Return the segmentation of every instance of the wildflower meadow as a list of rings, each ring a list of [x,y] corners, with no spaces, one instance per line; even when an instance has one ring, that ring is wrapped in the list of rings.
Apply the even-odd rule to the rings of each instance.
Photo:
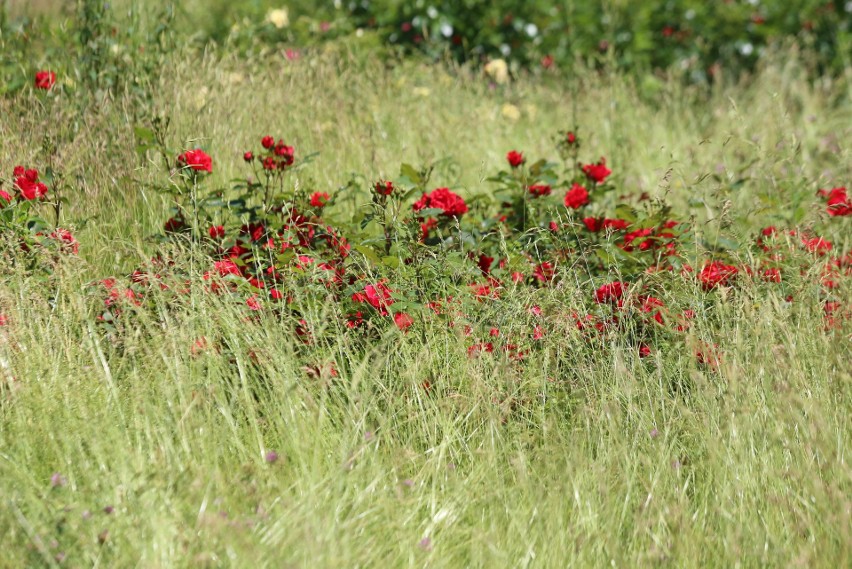
[[[38,0],[0,3],[0,567],[848,567],[852,560],[852,208],[851,3],[801,0],[796,11],[775,0],[651,1],[641,9],[615,2],[290,2]]]

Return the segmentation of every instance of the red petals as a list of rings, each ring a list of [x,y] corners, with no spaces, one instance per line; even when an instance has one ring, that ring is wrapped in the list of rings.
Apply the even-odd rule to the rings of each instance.
[[[468,207],[462,198],[447,188],[438,188],[428,194],[424,194],[413,206],[413,210],[417,212],[423,209],[438,209],[442,210],[441,215],[448,217],[459,217],[468,211]]]
[[[739,271],[736,267],[724,263],[720,261],[712,261],[704,266],[698,276],[700,282],[705,290],[710,290],[717,287],[728,285],[737,275]]]
[[[603,183],[612,172],[611,170],[606,167],[605,159],[601,158],[599,162],[582,166],[582,170],[589,180],[593,181],[598,184]]]
[[[573,209],[577,209],[589,203],[589,194],[586,188],[580,185],[575,183],[567,192],[564,199],[565,206]]]
[[[56,81],[56,74],[52,71],[43,70],[36,72],[35,77],[34,84],[37,89],[46,90],[52,89]]]
[[[208,172],[212,172],[212,160],[210,156],[202,150],[198,149],[186,151],[178,156],[177,162],[180,167],[187,167],[195,171]]]
[[[516,168],[524,164],[526,160],[522,153],[513,150],[513,151],[508,152],[506,157],[509,164],[512,168]]]

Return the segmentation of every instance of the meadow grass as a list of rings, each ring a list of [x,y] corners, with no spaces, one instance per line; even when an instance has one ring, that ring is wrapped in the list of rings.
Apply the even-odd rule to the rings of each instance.
[[[139,267],[155,250],[148,237],[162,228],[167,203],[146,185],[163,176],[157,165],[135,152],[133,108],[119,97],[72,118],[62,100],[34,100],[30,93],[0,103],[0,169],[39,162],[42,135],[62,138],[55,164],[80,187],[64,214],[81,242],[80,255],[59,268],[50,286],[13,272],[0,277],[0,309],[10,320],[0,331],[0,566],[282,567],[847,566],[852,562],[852,475],[848,454],[852,370],[849,332],[824,332],[822,312],[751,283],[697,316],[686,343],[716,342],[724,353],[716,370],[698,366],[691,351],[660,350],[648,361],[627,350],[601,349],[582,340],[573,325],[555,323],[540,357],[518,367],[505,358],[470,359],[457,330],[434,327],[417,336],[390,332],[365,353],[349,348],[346,334],[324,354],[337,362],[340,378],[309,372],[299,363],[293,323],[265,314],[259,324],[247,324],[234,306],[215,296],[193,292],[178,310],[142,315],[118,343],[98,331],[87,282]],[[397,175],[401,161],[418,165],[448,156],[432,181],[474,193],[489,191],[484,180],[514,147],[534,156],[551,156],[555,129],[579,127],[591,156],[606,155],[624,188],[662,198],[697,220],[697,233],[712,236],[722,231],[750,240],[761,226],[780,221],[817,189],[852,181],[849,141],[852,119],[847,79],[806,81],[794,54],[767,67],[747,83],[702,93],[672,78],[640,87],[628,78],[590,70],[565,79],[523,80],[495,88],[467,69],[402,62],[395,66],[342,49],[290,62],[275,52],[258,61],[179,52],[154,86],[153,113],[171,117],[171,143],[177,148],[200,143],[215,159],[214,181],[239,177],[242,152],[267,132],[284,132],[301,153],[321,153],[298,177],[300,185],[333,190],[355,173],[369,180]],[[569,282],[560,288],[520,292],[499,307],[503,328],[522,327],[530,303],[580,309],[589,289]],[[706,293],[685,283],[664,300],[675,303]],[[316,327],[337,327],[320,306],[306,317]],[[329,213],[346,219],[367,191]],[[190,349],[201,335],[228,351]],[[820,205],[807,205],[802,222],[815,221]],[[848,250],[852,236],[839,235],[834,247]],[[814,273],[795,277],[804,290]],[[746,179],[735,193],[727,188],[736,179]],[[850,299],[848,281],[838,294]]]

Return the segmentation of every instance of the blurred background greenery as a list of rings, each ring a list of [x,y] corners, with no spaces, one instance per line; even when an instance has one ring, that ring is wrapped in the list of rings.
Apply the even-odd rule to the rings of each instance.
[[[852,4],[851,0],[726,0],[709,3],[701,0],[651,0],[644,2],[613,0],[551,2],[547,0],[241,0],[187,0],[179,3],[162,0],[118,0],[108,3],[97,0],[6,0],[0,15],[4,66],[14,67],[10,42],[46,42],[44,49],[49,51],[52,38],[55,55],[74,53],[56,32],[79,33],[79,22],[95,14],[116,42],[144,45],[155,34],[167,31],[180,39],[208,47],[218,44],[249,54],[280,45],[299,50],[348,38],[394,56],[399,53],[478,64],[498,58],[505,60],[511,73],[569,68],[579,60],[596,65],[610,65],[643,73],[675,71],[692,83],[711,82],[725,76],[737,79],[755,69],[765,52],[794,46],[806,54],[813,74],[842,73],[850,67]]]

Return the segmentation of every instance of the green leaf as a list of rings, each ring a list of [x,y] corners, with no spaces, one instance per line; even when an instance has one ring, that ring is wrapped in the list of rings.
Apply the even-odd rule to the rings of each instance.
[[[615,214],[617,218],[623,219],[631,223],[635,223],[637,219],[636,210],[627,204],[619,204],[615,210]]]
[[[355,245],[353,248],[362,254],[369,261],[373,264],[379,266],[382,264],[380,259],[373,249],[367,246],[363,245]]]
[[[145,127],[136,126],[134,129],[134,133],[137,140],[140,144],[152,145],[156,140],[154,132],[150,129]]]
[[[402,163],[400,167],[400,176],[407,178],[412,182],[417,185],[423,184],[423,179],[418,170],[411,165],[406,163]]]

